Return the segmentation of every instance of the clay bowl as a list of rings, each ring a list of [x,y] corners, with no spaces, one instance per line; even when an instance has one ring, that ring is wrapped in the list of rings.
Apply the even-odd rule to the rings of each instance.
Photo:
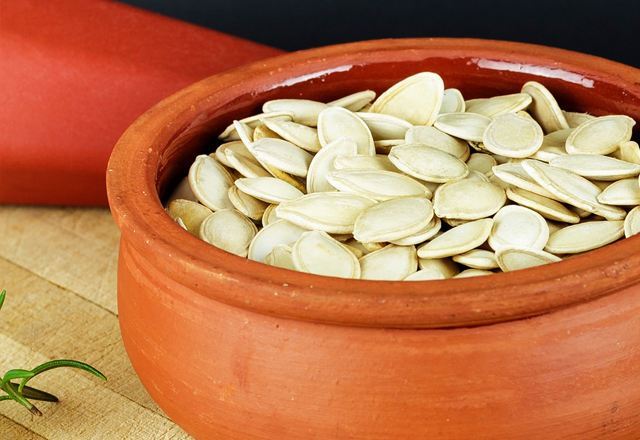
[[[258,111],[263,101],[281,96],[328,100],[365,88],[381,91],[402,77],[424,70],[440,72],[448,87],[457,87],[469,98],[516,92],[527,79],[541,81],[555,93],[564,108],[600,114],[625,113],[640,121],[640,70],[588,55],[533,45],[465,39],[412,39],[374,41],[322,48],[281,56],[207,78],[167,98],[139,118],[119,140],[109,164],[108,187],[112,212],[122,232],[118,284],[119,313],[123,339],[135,370],[158,405],[190,434],[206,439],[311,439],[356,438],[379,439],[497,439],[561,438],[566,439],[640,438],[640,235],[553,265],[481,278],[407,283],[362,281],[319,277],[266,266],[219,251],[184,232],[164,213],[161,201],[199,152],[209,151],[216,134],[233,119]]]

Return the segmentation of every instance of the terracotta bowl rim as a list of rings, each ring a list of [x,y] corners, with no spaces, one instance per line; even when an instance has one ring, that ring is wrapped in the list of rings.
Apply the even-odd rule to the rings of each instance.
[[[640,282],[640,236],[632,237],[594,251],[546,266],[485,277],[416,282],[366,281],[323,277],[276,268],[240,258],[210,246],[182,230],[165,214],[156,189],[156,180],[162,148],[188,127],[223,94],[227,98],[254,87],[258,93],[297,81],[318,77],[345,66],[381,61],[391,54],[407,60],[425,56],[458,57],[504,61],[519,65],[548,66],[588,77],[613,81],[640,97],[640,69],[590,55],[538,45],[481,39],[419,38],[376,40],[329,46],[287,54],[252,63],[199,81],[163,100],[138,118],[121,137],[112,153],[107,172],[107,185],[111,210],[123,234],[122,244],[133,247],[141,257],[149,260],[171,279],[191,288],[194,294],[263,314],[335,325],[400,328],[440,328],[482,325],[530,317],[595,299]]]

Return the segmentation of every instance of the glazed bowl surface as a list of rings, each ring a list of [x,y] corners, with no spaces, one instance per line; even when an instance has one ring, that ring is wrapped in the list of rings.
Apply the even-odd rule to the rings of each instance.
[[[197,154],[210,151],[216,136],[230,121],[257,112],[265,100],[284,97],[330,100],[366,88],[380,92],[400,79],[422,70],[440,73],[447,87],[459,88],[466,99],[518,92],[525,81],[536,80],[549,87],[565,110],[605,114],[626,114],[640,121],[640,70],[595,57],[541,46],[472,39],[410,39],[370,41],[309,50],[262,61],[205,79],[168,98],[140,117],[120,139],[112,156],[107,177],[111,209],[122,232],[118,284],[120,322],[127,351],[146,388],[165,411],[190,432],[201,438],[638,438],[640,434],[640,235],[549,266],[478,278],[408,283],[336,279],[274,268],[225,253],[183,232],[165,213],[161,203]]]

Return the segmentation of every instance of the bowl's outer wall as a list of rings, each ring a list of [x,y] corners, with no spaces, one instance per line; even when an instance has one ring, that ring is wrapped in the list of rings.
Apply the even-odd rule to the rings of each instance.
[[[121,329],[127,351],[146,388],[166,413],[198,439],[461,439],[635,439],[640,437],[640,292],[637,286],[575,307],[529,319],[472,328],[429,330],[371,329],[326,325],[266,316],[212,301],[169,279],[132,248],[123,235],[120,258],[118,285]]]
[[[115,173],[127,159],[139,166],[150,186],[121,190],[138,178],[111,183],[110,197],[115,217],[123,231],[118,276],[119,311],[123,338],[132,363],[154,399],[174,419],[197,438],[252,439],[416,438],[469,439],[640,439],[640,283],[629,275],[637,272],[638,236],[591,254],[592,272],[582,256],[540,271],[529,270],[465,282],[417,283],[402,288],[405,302],[393,303],[398,283],[357,283],[371,288],[369,296],[376,300],[386,293],[389,316],[383,315],[369,297],[354,295],[342,281],[316,278],[315,288],[285,288],[277,283],[282,272],[226,255],[177,230],[159,208],[157,197],[141,198],[159,187],[161,193],[186,171],[189,158],[204,150],[229,120],[256,110],[260,102],[275,96],[333,97],[370,87],[379,90],[421,68],[441,71],[449,87],[460,87],[467,98],[517,91],[524,81],[538,77],[553,90],[566,109],[606,113],[626,113],[640,120],[640,75],[629,81],[629,67],[620,66],[624,81],[613,74],[598,76],[599,60],[594,57],[592,75],[582,76],[568,69],[574,55],[527,45],[530,55],[523,55],[523,46],[495,43],[501,50],[472,49],[487,55],[479,58],[464,56],[478,41],[412,41],[408,49],[381,53],[373,71],[358,65],[317,75],[295,77],[285,83],[260,77],[252,93],[234,94],[247,84],[230,85],[226,95],[236,98],[221,103],[212,96],[185,109],[176,104],[230,77],[218,76],[168,99],[147,113],[123,138],[112,165]],[[536,296],[517,298],[517,294],[539,284],[540,310],[553,309],[555,297],[575,298],[561,309],[532,318],[514,319],[531,313],[512,314],[509,322],[465,328],[475,312],[489,316],[502,305],[513,311],[520,300],[535,303]],[[279,302],[316,291],[317,310],[362,327],[287,318]],[[460,297],[460,307],[448,323],[453,329],[391,329],[395,324],[424,325],[424,317],[411,315],[420,307],[438,313],[438,304]],[[410,46],[451,46],[448,56],[426,59]],[[283,63],[274,73],[311,69],[303,56],[294,63]],[[141,131],[150,120],[175,118],[152,134]],[[345,54],[340,48],[323,49],[329,64]],[[351,311],[337,300],[338,295],[352,296]],[[513,56],[510,47],[525,61],[518,63],[499,61]],[[313,301],[300,304],[300,314],[313,312]],[[569,278],[557,279],[553,267],[563,267]],[[406,43],[372,42],[368,49]],[[289,273],[292,287],[306,274]],[[425,302],[409,303],[408,296],[422,294]],[[273,275],[273,285],[260,280],[262,272]],[[226,263],[235,265],[235,272],[221,269]],[[470,294],[479,296],[478,303],[468,303]],[[137,148],[135,155],[125,156],[126,149]],[[220,260],[220,267],[210,261],[213,255]],[[444,287],[458,285],[459,292]]]

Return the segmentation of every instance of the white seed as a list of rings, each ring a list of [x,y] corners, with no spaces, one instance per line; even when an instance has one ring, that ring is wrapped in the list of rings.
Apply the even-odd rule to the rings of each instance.
[[[612,181],[626,178],[636,176],[640,174],[640,165],[627,162],[606,156],[593,154],[571,154],[564,156],[558,157],[550,161],[549,165],[570,171],[575,174],[591,179],[595,179],[603,181]]]
[[[261,222],[262,222],[262,226],[265,227],[274,222],[281,219],[277,216],[275,208],[279,205],[276,204],[269,204],[266,208],[263,214]]]
[[[640,164],[640,147],[637,142],[631,141],[621,143],[618,151],[619,159],[624,161],[636,164]]]
[[[253,135],[253,141],[257,141],[264,138],[269,138],[282,139],[278,134],[270,129],[263,123],[259,124],[254,130]]]
[[[366,91],[357,92],[327,103],[326,105],[343,107],[353,112],[359,111],[363,108],[369,104],[374,100],[376,96],[376,92],[371,90],[364,90]]]
[[[325,146],[337,139],[346,138],[356,143],[358,154],[375,155],[375,147],[373,138],[369,129],[362,119],[361,119],[354,113],[341,107],[328,107],[319,114],[318,121],[318,134],[321,145]]]
[[[636,122],[631,117],[620,115],[611,115],[596,118],[586,121],[576,128],[567,139],[566,144],[566,149],[569,154],[597,154],[606,155],[615,152],[621,143],[629,141],[632,135],[632,129]]]
[[[330,184],[326,178],[327,174],[335,170],[334,163],[337,158],[346,157],[351,157],[357,153],[357,145],[353,141],[346,138],[339,138],[324,146],[313,158],[310,164],[307,176],[307,190],[309,193],[316,192],[331,191],[335,188]],[[374,156],[365,156],[369,158]]]
[[[485,270],[473,269],[468,269],[461,272],[452,278],[466,278],[482,276],[491,275],[493,274],[493,272]]]
[[[412,124],[404,120],[394,116],[380,113],[366,112],[360,112],[355,114],[366,123],[372,135],[374,140],[383,140],[404,139],[407,130],[412,127]]]
[[[569,223],[579,223],[580,217],[561,203],[549,198],[518,188],[507,188],[506,193],[507,197],[520,205],[531,209],[537,212],[547,219]]]
[[[167,212],[172,219],[176,221],[181,220],[185,229],[193,235],[198,236],[202,221],[209,216],[212,212],[210,209],[196,202],[183,199],[177,199],[170,202],[167,207]]]
[[[415,272],[406,277],[403,281],[419,281],[438,280],[445,279],[444,275],[440,271],[428,269],[422,269]]]
[[[516,113],[527,108],[531,104],[532,100],[531,96],[525,93],[517,93],[515,94],[497,96],[490,98],[485,98],[469,100],[466,103],[466,111],[470,113],[474,113],[493,118],[510,113]]]
[[[389,159],[387,155],[382,155],[378,154],[374,156],[364,155],[342,155],[336,156],[333,162],[333,166],[335,170],[380,170],[397,172],[398,170]],[[327,148],[326,146],[323,150]]]
[[[497,178],[508,184],[534,193],[548,198],[557,199],[554,195],[535,182],[524,169],[520,163],[506,163],[493,167],[492,171]]]
[[[248,149],[246,147],[243,142],[238,140],[224,143],[219,146],[214,153],[217,160],[224,165],[230,168],[236,168],[228,161],[227,157],[226,152],[230,150],[243,155],[250,157],[252,156]]]
[[[640,233],[640,206],[639,206],[632,209],[627,215],[624,222],[624,229],[625,237],[628,238],[632,236]]]
[[[405,197],[385,201],[369,207],[361,212],[355,221],[353,232],[354,238],[361,242],[385,242],[404,238],[421,231],[428,226],[433,216],[433,209],[430,201],[423,197]]]
[[[601,203],[608,205],[616,205],[620,206],[629,205],[640,205],[640,188],[639,179],[634,178],[617,181],[608,186],[597,196],[597,200]]]
[[[280,203],[285,201],[297,199],[303,195],[303,193],[288,183],[273,177],[258,177],[256,178],[239,178],[235,183],[240,190],[260,200],[270,203]]]
[[[278,245],[290,245],[296,241],[306,230],[284,220],[278,220],[267,225],[256,234],[248,250],[248,258],[255,261],[264,262],[265,257],[272,252],[273,248]]]
[[[528,110],[534,118],[542,127],[545,133],[550,133],[558,130],[570,128],[563,113],[554,97],[546,87],[539,83],[534,81],[526,82],[522,88],[522,92],[531,95],[532,101]]]
[[[262,219],[268,204],[245,193],[240,190],[234,185],[229,188],[228,196],[235,209],[253,220],[257,221]]]
[[[294,176],[306,177],[307,173],[312,157],[309,153],[290,142],[281,139],[265,138],[253,143],[251,150],[254,155],[260,162],[283,171]]]
[[[436,237],[422,246],[418,250],[418,256],[421,258],[440,258],[462,254],[479,246],[485,242],[489,236],[493,223],[493,219],[481,219],[464,224],[453,228]]]
[[[439,114],[458,112],[464,112],[466,108],[466,104],[463,96],[461,92],[457,89],[454,88],[444,89],[443,95],[443,99]]]
[[[514,205],[510,205],[502,208],[496,213],[492,230],[488,240],[490,247],[496,251],[504,247],[520,247],[530,249],[543,249],[549,238],[549,231],[547,223],[541,215],[530,209],[520,206]]]
[[[281,203],[276,209],[277,216],[301,227],[311,230],[319,230],[334,234],[349,234],[353,232],[356,219],[362,212],[376,204],[374,200],[359,195],[336,192],[315,192],[290,201]]]
[[[533,155],[541,147],[543,140],[543,135],[542,128],[534,120],[511,113],[509,113],[495,117],[488,126],[483,135],[483,140],[484,148],[493,153],[513,158],[524,158]]]
[[[491,122],[491,119],[485,116],[473,113],[448,113],[439,115],[434,124],[435,127],[445,133],[455,137],[469,141],[478,142],[482,142],[484,132]]]
[[[551,234],[545,248],[547,252],[559,254],[571,254],[584,252],[604,246],[615,241],[624,236],[624,221],[589,221],[563,228]]]
[[[431,197],[431,193],[425,186],[408,176],[394,172],[378,170],[342,170],[332,172],[327,174],[327,179],[332,186],[341,191],[366,196],[380,201],[405,196],[416,196]]]
[[[417,271],[417,258],[416,251],[414,246],[402,246],[388,245],[377,251],[369,253],[360,259],[360,263],[362,271],[361,275],[362,279],[375,280],[386,280],[399,281],[404,279],[411,274]]]
[[[311,100],[301,99],[276,99],[264,103],[262,108],[264,112],[285,112],[291,114],[292,120],[295,122],[305,125],[315,127],[317,124],[318,116],[323,109],[327,108],[327,105],[323,103]]]
[[[455,157],[438,149],[419,144],[406,144],[393,147],[389,155],[389,159],[397,168],[415,178],[431,182],[442,183],[461,179],[467,176],[469,172],[467,165],[463,162]]]
[[[427,226],[418,232],[400,239],[394,240],[389,240],[390,243],[402,246],[416,245],[424,242],[435,236],[441,229],[442,222],[437,216],[433,216],[431,220]]]
[[[525,170],[539,185],[544,187],[547,191],[553,194],[556,199],[563,201],[571,205],[604,217],[610,220],[622,220],[626,214],[624,210],[611,206],[604,205],[598,202],[597,197],[601,191],[598,187],[586,179],[570,172],[559,168],[553,167],[541,162],[533,160],[526,160],[521,164]]]
[[[254,157],[250,154],[246,155],[242,153],[227,149],[225,152],[225,156],[227,161],[230,165],[233,168],[244,177],[266,177],[270,175]]]
[[[276,245],[273,249],[265,258],[264,263],[273,266],[291,270],[295,270],[292,257],[292,250],[290,246],[286,245]]]
[[[395,84],[380,95],[372,104],[371,112],[387,114],[403,119],[414,125],[432,125],[441,108],[444,90],[444,84],[442,79],[438,74],[430,72],[423,72],[410,76]]]
[[[444,278],[448,279],[453,277],[459,273],[459,269],[458,265],[449,258],[419,258],[418,265],[421,270],[434,270],[439,272],[443,274]]]
[[[496,213],[506,202],[506,195],[504,189],[487,181],[471,178],[450,182],[440,186],[435,192],[433,204],[436,215],[441,218],[465,220],[474,220],[490,216]]]
[[[428,126],[415,126],[406,131],[405,137],[406,143],[413,144],[417,143],[422,144],[439,149],[456,157],[461,160],[466,161],[470,153],[469,145],[465,141],[458,139],[443,132],[434,127]]]
[[[291,120],[293,116],[291,113],[279,111],[275,112],[262,113],[244,118],[238,121],[245,124],[252,129],[258,126],[263,121],[268,119],[283,120]],[[220,134],[218,138],[225,141],[232,141],[240,139],[239,134],[237,133],[235,125],[232,123]]]
[[[191,190],[200,203],[213,210],[230,209],[232,205],[228,197],[228,189],[233,183],[233,179],[227,170],[212,157],[205,155],[198,155],[190,168],[188,177]]]
[[[320,150],[321,146],[316,129],[305,125],[289,121],[268,119],[264,121],[265,126],[282,138],[307,151],[316,152]]]
[[[464,265],[474,269],[485,270],[498,268],[498,266],[495,255],[493,252],[481,249],[474,249],[463,254],[453,256],[453,261]]]
[[[468,168],[471,170],[477,171],[482,174],[488,177],[493,174],[492,169],[497,163],[494,157],[489,154],[481,153],[475,153],[470,155],[470,156],[466,163]]]
[[[582,124],[582,123],[595,118],[595,117],[586,113],[580,113],[574,112],[562,111],[570,128],[575,128]]]
[[[500,249],[496,253],[496,259],[500,268],[505,272],[529,268],[545,264],[561,261],[561,258],[542,250],[512,247],[505,247]]]
[[[324,232],[318,231],[310,231],[302,234],[292,247],[292,258],[294,266],[296,270],[319,275],[346,278],[360,278],[361,271],[358,259],[347,248]]]
[[[238,211],[231,209],[225,209],[213,213],[203,220],[200,227],[199,234],[200,238],[208,243],[233,254],[243,257],[247,256],[249,246],[258,231],[254,223]]]

